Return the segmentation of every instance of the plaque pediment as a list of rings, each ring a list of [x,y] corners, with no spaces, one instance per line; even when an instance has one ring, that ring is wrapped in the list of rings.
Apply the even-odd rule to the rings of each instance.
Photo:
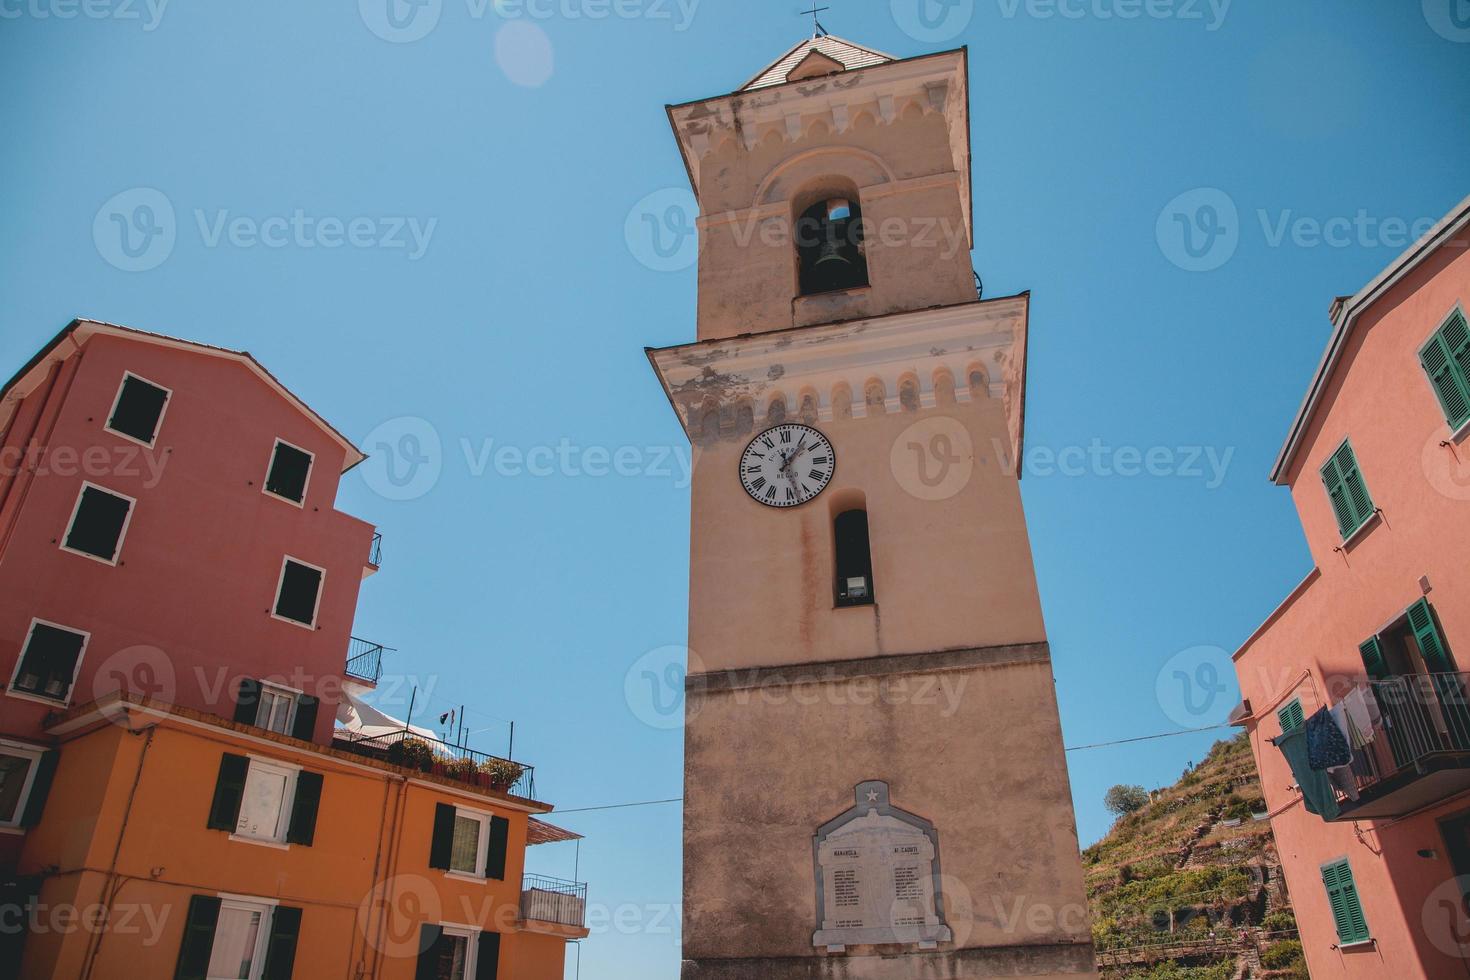
[[[837,950],[850,945],[883,944],[909,944],[928,949],[953,938],[944,921],[937,831],[929,821],[892,806],[886,781],[866,781],[855,787],[855,806],[819,828],[813,838],[818,924],[812,945]]]

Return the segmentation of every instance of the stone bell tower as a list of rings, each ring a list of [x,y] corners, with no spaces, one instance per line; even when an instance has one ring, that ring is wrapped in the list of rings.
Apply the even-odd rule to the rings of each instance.
[[[697,452],[693,482],[684,833],[684,976],[701,980],[1095,976],[1085,893],[1049,655],[1016,473],[1023,431],[1029,296],[979,299],[969,257],[972,238],[967,54],[964,49],[900,60],[829,35],[800,42],[735,93],[668,108],[700,208],[698,342],[649,351],[650,361]]]

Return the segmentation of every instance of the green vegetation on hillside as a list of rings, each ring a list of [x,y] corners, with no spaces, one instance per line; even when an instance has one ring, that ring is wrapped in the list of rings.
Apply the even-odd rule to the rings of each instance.
[[[1242,735],[1216,743],[1201,764],[1189,767],[1174,786],[1156,791],[1129,813],[1124,811],[1108,834],[1083,852],[1096,943],[1107,980],[1233,980],[1249,959],[1254,976],[1295,976],[1300,964],[1300,946],[1292,957],[1295,924],[1280,878],[1269,821],[1255,819],[1265,808],[1248,740]],[[1269,953],[1272,965],[1255,965],[1255,956],[1262,951]]]

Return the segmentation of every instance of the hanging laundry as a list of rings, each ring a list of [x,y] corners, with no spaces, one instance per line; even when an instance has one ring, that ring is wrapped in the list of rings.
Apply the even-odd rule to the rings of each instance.
[[[1321,815],[1327,820],[1333,820],[1341,813],[1332,784],[1325,772],[1314,769],[1309,762],[1307,733],[1300,727],[1271,741],[1279,748],[1286,759],[1301,792],[1306,810],[1310,813]]]
[[[1325,707],[1320,709],[1306,722],[1305,729],[1310,767],[1315,770],[1325,770],[1347,765],[1352,761],[1352,751],[1345,736],[1334,720],[1329,710]]]
[[[1381,722],[1377,702],[1371,690],[1364,685],[1353,689],[1342,701],[1341,705],[1350,727],[1349,741],[1354,749],[1360,749],[1374,740],[1376,728]]]

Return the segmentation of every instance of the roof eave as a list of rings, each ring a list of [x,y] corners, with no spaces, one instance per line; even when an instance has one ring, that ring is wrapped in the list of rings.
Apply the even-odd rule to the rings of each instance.
[[[1466,197],[1430,231],[1385,268],[1379,275],[1339,308],[1331,338],[1271,471],[1270,478],[1277,485],[1288,486],[1287,473],[1301,448],[1308,424],[1318,408],[1330,378],[1340,359],[1353,326],[1359,316],[1442,246],[1470,225],[1470,197]]]

